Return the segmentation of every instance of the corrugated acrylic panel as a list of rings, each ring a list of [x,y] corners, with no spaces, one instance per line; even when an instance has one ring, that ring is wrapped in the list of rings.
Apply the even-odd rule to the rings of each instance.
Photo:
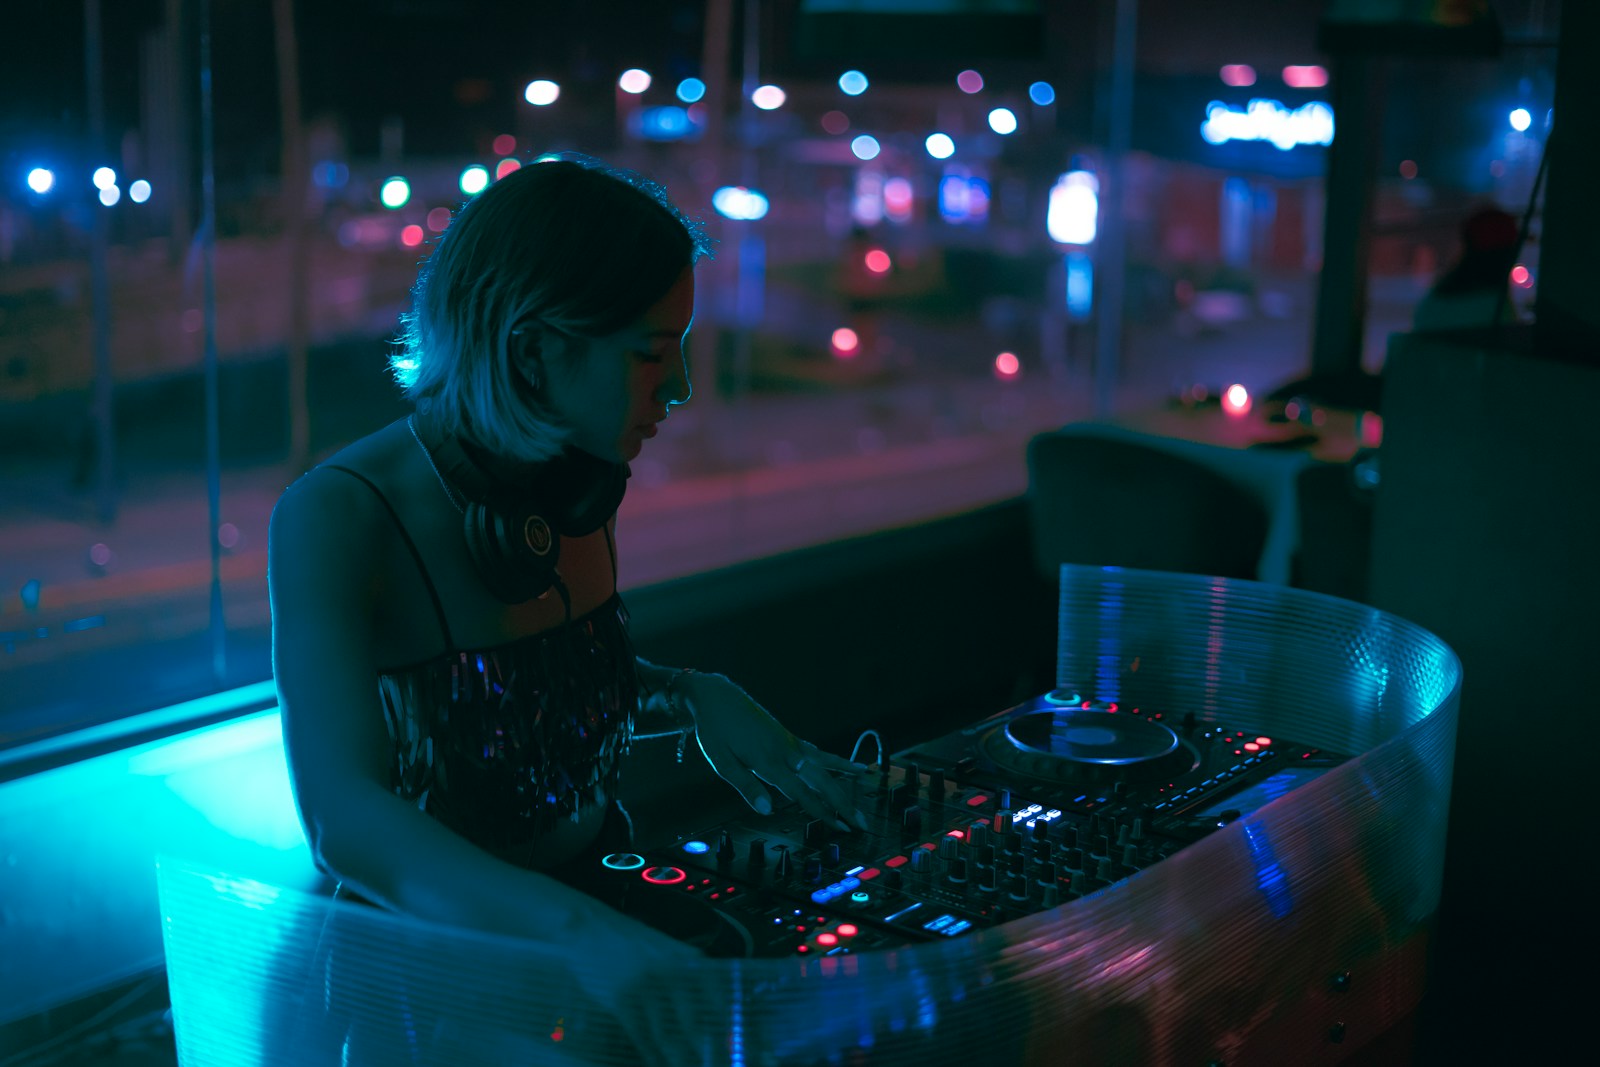
[[[1064,1065],[1331,1064],[1410,1013],[1422,995],[1428,934],[1438,902],[1461,667],[1449,648],[1421,628],[1365,606],[1276,586],[1169,573],[1063,566],[1057,683],[1080,694],[1296,739],[1358,756],[1123,883],[1050,911],[955,939],[892,951],[807,960],[703,960],[630,990],[615,989],[607,960],[586,956],[581,945],[551,946],[483,936],[164,860],[160,873],[161,905],[180,1056],[185,1066],[330,1062],[369,1064],[553,1063],[564,1064],[1010,1063]]]

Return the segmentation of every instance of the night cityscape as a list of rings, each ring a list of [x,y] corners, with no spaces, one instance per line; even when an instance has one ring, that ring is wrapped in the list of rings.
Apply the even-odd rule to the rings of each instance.
[[[792,876],[818,908],[795,985],[752,964],[734,1013],[691,980],[725,956],[782,954],[694,938],[636,902],[629,914],[714,958],[686,969],[677,1031],[578,980],[635,1044],[580,1011],[532,1043],[472,1044],[493,997],[408,1042],[410,1062],[912,1063],[980,1047],[980,1005],[1038,996],[991,1050],[996,1063],[1566,1063],[1578,1004],[1553,955],[1566,930],[1507,900],[1500,843],[1564,860],[1576,833],[1574,748],[1509,765],[1502,727],[1524,701],[1555,712],[1554,737],[1574,730],[1594,688],[1573,669],[1595,637],[1596,453],[1576,436],[1597,374],[1591,193],[1594,73],[1567,62],[1595,39],[1595,12],[1568,0],[670,0],[638,2],[86,0],[7,13],[13,44],[0,90],[0,857],[0,1067],[321,1062],[311,1038],[266,1039],[297,988],[246,948],[256,936],[280,955],[340,903],[324,857],[312,864],[279,729],[268,547],[275,507],[303,474],[412,414],[394,363],[420,273],[468,207],[523,169],[593,159],[657,185],[705,239],[682,361],[693,392],[629,462],[611,557],[640,657],[733,677],[788,730],[881,770],[879,813],[908,832],[918,802],[935,865],[824,844],[815,828],[750,830],[783,860],[742,890],[764,904]],[[629,839],[651,887],[679,841],[742,844],[749,811],[700,724],[704,760],[639,744]],[[1104,771],[1136,758],[1077,756],[1065,715],[1127,715],[1144,683],[1155,729],[1192,768]],[[371,950],[374,975],[420,951],[461,964],[463,1006],[508,963],[442,925]],[[1007,869],[960,823],[940,823],[947,774],[956,799],[1049,868],[1003,903]],[[271,921],[211,914],[184,940],[185,864],[255,881],[206,886],[263,902]],[[820,965],[846,962],[858,1021],[791,1035],[779,1014],[834,1012]],[[1020,757],[940,746],[1003,711]],[[894,893],[958,918],[908,934],[874,874],[892,867]],[[989,968],[1021,945],[1060,978],[1047,994]],[[1274,746],[1329,769],[1291,779],[1243,770]],[[356,1043],[346,1031],[345,1062],[401,1062],[387,1035]],[[899,956],[924,1000],[907,1030],[891,976]],[[1220,889],[1231,840],[1256,868],[1235,897]],[[1264,944],[1255,975],[1227,939],[1248,930]],[[1067,760],[1051,793],[1036,752]],[[1033,742],[1019,723],[1045,713],[1057,724]],[[547,996],[513,976],[493,996]],[[1293,908],[1261,870],[1284,868]]]

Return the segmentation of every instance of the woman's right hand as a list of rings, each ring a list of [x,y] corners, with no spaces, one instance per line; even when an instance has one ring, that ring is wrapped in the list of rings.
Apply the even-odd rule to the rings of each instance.
[[[582,924],[576,940],[581,947],[581,961],[572,965],[579,985],[598,1009],[597,1016],[587,1021],[586,1029],[616,1027],[624,1041],[624,1055],[652,1067],[677,1067],[711,1062],[709,1040],[724,1029],[715,1023],[715,1009],[708,1009],[713,984],[701,970],[709,958],[688,944],[599,903]]]

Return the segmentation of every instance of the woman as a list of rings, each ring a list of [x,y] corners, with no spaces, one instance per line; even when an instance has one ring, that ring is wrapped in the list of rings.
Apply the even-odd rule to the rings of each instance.
[[[354,443],[289,487],[273,512],[269,549],[275,668],[294,794],[316,861],[345,891],[398,912],[465,927],[576,944],[628,968],[681,959],[687,948],[567,885],[569,874],[631,844],[628,820],[615,799],[621,761],[633,736],[693,731],[708,761],[759,813],[771,812],[770,785],[819,818],[863,824],[833,772],[854,776],[866,769],[797,739],[727,678],[652,665],[633,656],[615,583],[614,521],[630,462],[691,390],[682,350],[694,307],[694,263],[707,249],[699,233],[652,184],[581,158],[537,162],[495,183],[460,211],[421,272],[394,368],[417,413]]]

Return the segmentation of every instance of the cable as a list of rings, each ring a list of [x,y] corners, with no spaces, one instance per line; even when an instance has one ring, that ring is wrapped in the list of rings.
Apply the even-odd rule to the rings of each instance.
[[[881,737],[876,730],[869,729],[863,732],[857,739],[849,757],[852,762],[858,762],[857,755],[862,744],[869,736],[876,742],[878,757],[877,762],[882,762],[886,756],[885,747]]]

